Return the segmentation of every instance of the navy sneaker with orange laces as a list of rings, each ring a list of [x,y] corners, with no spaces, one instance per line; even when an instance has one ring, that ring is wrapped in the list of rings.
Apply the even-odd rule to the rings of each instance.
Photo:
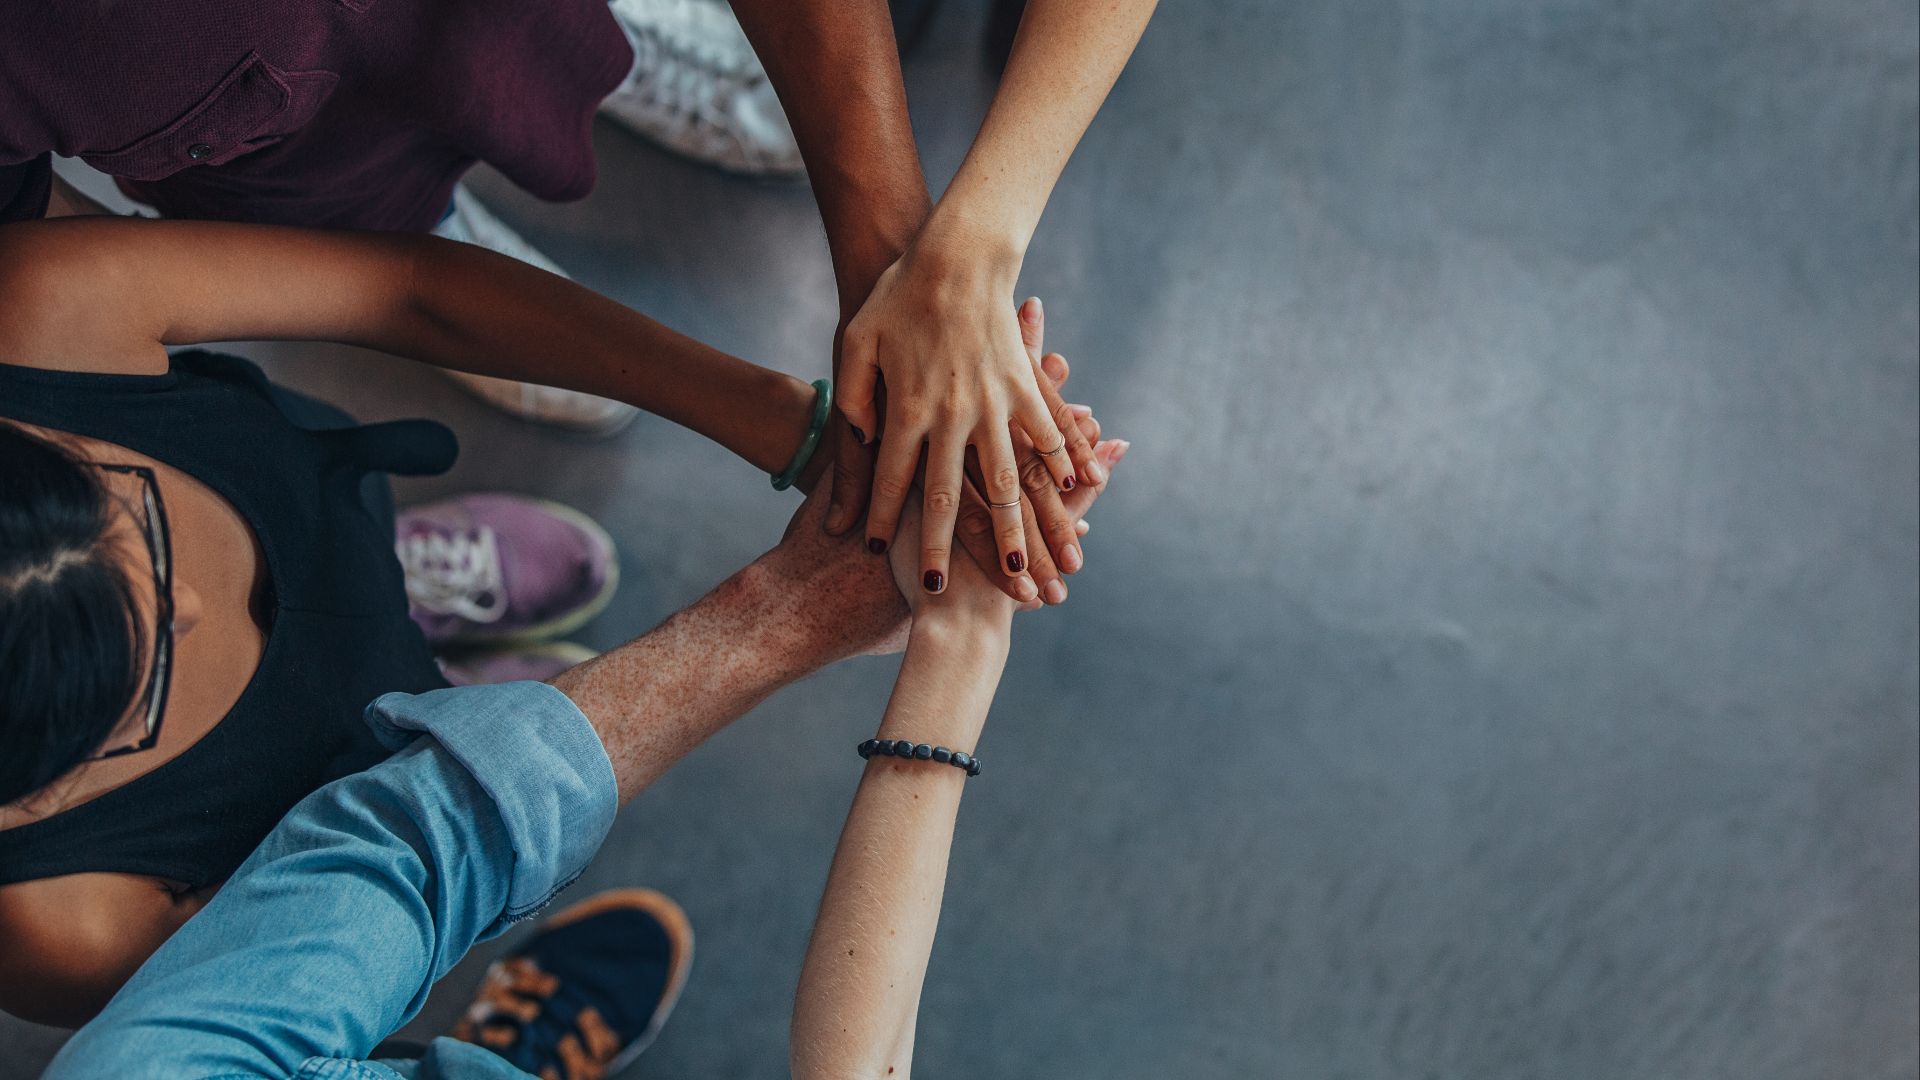
[[[491,1049],[522,1070],[546,1080],[598,1080],[627,1066],[653,1041],[678,998],[692,963],[693,935],[687,917],[675,902],[653,889],[624,889],[601,893],[547,918],[521,949],[491,965],[481,988],[452,1037]]]

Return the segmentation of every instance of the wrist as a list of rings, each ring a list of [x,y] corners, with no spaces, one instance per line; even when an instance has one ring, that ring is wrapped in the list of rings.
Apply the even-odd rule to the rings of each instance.
[[[1009,652],[1013,603],[998,592],[983,598],[990,603],[972,603],[957,597],[942,598],[946,603],[929,599],[921,604],[913,616],[908,647],[931,651],[956,664],[991,666],[997,671]]]
[[[1008,655],[1007,633],[991,620],[932,615],[914,620],[896,695],[878,729],[875,737],[927,743],[973,754],[986,721],[987,710]],[[919,701],[903,703],[899,696],[910,678],[925,691]]]
[[[744,631],[738,644],[757,657],[774,685],[782,685],[806,677],[839,658],[830,637],[819,632],[819,621],[803,617],[794,598],[803,591],[804,575],[783,556],[783,548],[777,546],[723,583],[716,593],[726,592],[729,605],[739,616],[737,623]]]
[[[829,245],[840,303],[842,324],[850,320],[865,302],[881,275],[905,254],[926,221],[931,207],[923,181],[917,181],[902,192],[891,191],[860,197],[860,211],[838,216],[848,218],[849,224],[829,229]]]
[[[977,215],[963,207],[953,207],[943,201],[931,214],[913,242],[912,252],[916,260],[930,261],[935,269],[950,273],[1004,278],[1009,287],[1018,276],[1026,251],[1028,238],[1016,229],[990,215]]]
[[[762,429],[766,435],[764,447],[751,459],[755,466],[768,473],[777,474],[787,466],[809,432],[817,395],[815,388],[809,383],[783,373],[767,371],[766,399],[774,403],[770,412],[770,422]]]

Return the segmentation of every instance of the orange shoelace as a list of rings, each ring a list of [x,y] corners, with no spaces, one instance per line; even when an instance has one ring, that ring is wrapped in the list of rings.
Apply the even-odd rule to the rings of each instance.
[[[518,1040],[522,1026],[535,1020],[546,1002],[559,988],[559,978],[543,971],[528,957],[516,957],[491,965],[477,999],[453,1031],[453,1038],[504,1052]],[[603,1080],[607,1065],[621,1049],[620,1039],[597,1010],[588,1005],[574,1019],[575,1030],[565,1033],[556,1044],[558,1067],[550,1064],[540,1070],[541,1080]]]

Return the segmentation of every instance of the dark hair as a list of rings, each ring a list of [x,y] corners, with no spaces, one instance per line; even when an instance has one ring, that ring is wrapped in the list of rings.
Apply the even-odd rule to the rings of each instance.
[[[112,500],[97,473],[55,443],[0,422],[0,805],[36,792],[97,751],[125,713],[144,680],[144,624],[136,596],[105,537],[111,518]]]

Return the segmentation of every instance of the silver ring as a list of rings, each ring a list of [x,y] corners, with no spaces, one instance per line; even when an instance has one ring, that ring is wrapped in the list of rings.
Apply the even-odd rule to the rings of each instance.
[[[993,509],[1005,509],[1018,507],[1020,504],[1020,498],[1004,503],[998,503],[988,500],[987,505]]]
[[[1067,440],[1063,437],[1062,444],[1054,449],[1049,451],[1038,451],[1043,456],[1049,457],[1066,451],[1067,447]]]

